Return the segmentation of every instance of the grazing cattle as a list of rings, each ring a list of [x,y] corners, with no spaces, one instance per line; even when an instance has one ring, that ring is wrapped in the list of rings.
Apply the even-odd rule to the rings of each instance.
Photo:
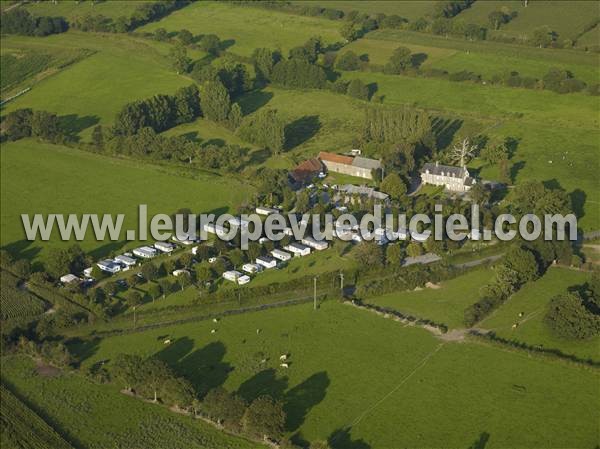
[[[289,365],[286,363],[282,363],[281,365],[280,363],[280,367],[288,369],[286,368],[289,368]]]
[[[167,339],[163,341],[163,345],[164,344],[166,345],[171,344],[172,340],[171,339]]]

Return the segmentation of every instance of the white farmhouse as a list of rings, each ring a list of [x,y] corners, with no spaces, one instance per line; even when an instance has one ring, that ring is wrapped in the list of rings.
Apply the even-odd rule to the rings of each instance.
[[[469,176],[469,173],[466,167],[460,167],[441,165],[437,162],[433,163],[425,163],[421,172],[421,178],[423,183],[439,186],[444,186],[447,190],[455,192],[467,192],[476,183],[475,179]]]

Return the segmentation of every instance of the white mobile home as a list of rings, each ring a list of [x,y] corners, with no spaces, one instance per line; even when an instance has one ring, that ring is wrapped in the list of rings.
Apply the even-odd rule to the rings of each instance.
[[[246,275],[241,275],[237,280],[238,285],[243,285],[249,283],[251,279],[250,277]]]
[[[278,249],[274,249],[271,253],[272,256],[277,259],[285,262],[291,260],[292,256],[290,253]]]
[[[190,273],[188,270],[184,269],[177,269],[172,272],[173,277],[174,276],[177,277],[181,275],[190,275]]]
[[[233,217],[228,220],[228,221],[232,227],[233,226],[240,228],[246,228],[249,226],[250,222],[241,218],[242,217]]]
[[[122,266],[111,259],[107,259],[98,262],[97,265],[101,270],[110,273],[116,273],[120,271]]]
[[[159,241],[154,244],[154,247],[164,253],[170,253],[175,249],[175,245],[171,243],[163,241]]]
[[[203,230],[208,233],[215,234],[219,236],[223,236],[227,234],[227,230],[222,226],[210,223],[208,223],[203,225]]]
[[[272,208],[260,206],[258,207],[256,207],[255,212],[260,215],[268,215],[276,213],[279,213],[279,210]]]
[[[251,263],[247,263],[242,266],[242,270],[247,273],[256,273],[260,271],[261,271],[261,266],[256,264]]]
[[[311,250],[310,248],[304,245],[297,243],[291,243],[285,247],[283,248],[287,251],[288,251],[296,256],[306,256],[310,254]]]
[[[119,263],[125,267],[131,267],[136,266],[137,262],[134,258],[124,255],[117,255],[114,260]]]
[[[257,258],[256,259],[256,264],[259,265],[263,266],[265,269],[269,269],[274,268],[277,266],[277,260],[269,256],[261,256]]]
[[[184,245],[191,245],[195,242],[196,238],[187,234],[178,234],[180,235],[176,235],[172,236],[172,240]]]
[[[222,274],[223,278],[230,281],[237,282],[238,278],[240,278],[242,275],[243,274],[239,272],[234,270],[230,270],[232,271],[227,271]]]
[[[80,278],[70,273],[60,277],[60,282],[64,284],[68,284],[74,282],[79,282],[80,280]]]
[[[157,250],[154,248],[147,246],[142,246],[144,247],[140,247],[133,250],[133,254],[137,257],[149,259],[155,257],[157,254]]]
[[[90,278],[92,277],[93,267],[89,267],[85,269],[84,268],[83,273],[86,278]]]
[[[318,241],[311,237],[305,237],[301,242],[303,244],[319,251],[327,249],[329,245],[326,241]]]

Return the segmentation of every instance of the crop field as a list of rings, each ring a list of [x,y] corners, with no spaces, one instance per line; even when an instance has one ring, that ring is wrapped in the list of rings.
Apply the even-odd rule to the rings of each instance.
[[[146,98],[158,93],[172,94],[180,87],[191,84],[190,80],[178,75],[169,67],[164,55],[168,49],[151,41],[144,41],[105,35],[95,40],[91,38],[92,33],[69,33],[44,38],[43,45],[63,48],[84,47],[96,50],[95,54],[38,83],[31,91],[9,103],[6,107],[7,112],[26,107],[54,112],[69,124],[70,132],[75,135],[89,136],[92,127],[97,124],[110,125],[118,111],[127,103],[139,99]],[[33,38],[19,37],[8,37],[5,44],[17,48],[39,46]]]
[[[2,269],[0,272],[1,287],[0,292],[0,316],[2,320],[18,320],[24,318],[37,316],[44,312],[46,308],[44,302],[38,298],[33,296],[18,286],[19,279]]]
[[[463,310],[479,299],[479,289],[493,278],[493,272],[489,269],[480,269],[465,274],[453,279],[439,283],[439,288],[427,288],[417,291],[410,291],[396,292],[373,298],[362,298],[365,302],[392,309],[421,318],[429,319],[437,323],[442,323],[451,328],[459,328],[464,327],[463,320]]]
[[[16,397],[3,385],[0,387],[1,396],[0,407],[1,425],[0,440],[3,448],[51,449],[72,449],[72,446],[66,441],[40,417]]]
[[[561,41],[565,39],[574,39],[584,26],[591,22],[600,15],[599,7],[595,2],[566,0],[560,1],[531,1],[527,7],[523,7],[523,2],[518,0],[506,1],[486,1],[474,2],[470,8],[464,10],[456,16],[454,20],[462,19],[468,23],[477,23],[489,27],[488,15],[493,11],[504,7],[510,12],[514,11],[518,13],[517,17],[501,27],[497,34],[501,34],[518,37],[525,36],[530,36],[534,29],[547,25],[552,30],[558,33],[558,39]]]
[[[102,1],[98,2],[92,1],[58,1],[60,2],[44,1],[34,2],[26,5],[27,10],[35,16],[62,16],[66,18],[70,21],[88,15],[101,15],[113,19],[123,16],[129,18],[136,8],[145,3],[153,3],[150,1],[144,1],[122,0],[117,2]]]
[[[566,292],[569,288],[584,285],[590,278],[589,274],[563,268],[552,268],[540,279],[526,286],[514,295],[495,313],[481,322],[479,326],[493,331],[500,337],[526,343],[532,346],[541,346],[546,349],[555,349],[567,354],[571,354],[583,359],[600,360],[600,338],[596,338],[586,341],[571,341],[559,338],[553,335],[543,322],[547,305],[552,297],[558,294]],[[518,322],[518,327],[514,330],[511,326]],[[519,318],[519,313],[524,313],[523,317]]]
[[[173,13],[161,20],[141,27],[138,31],[151,32],[159,28],[164,28],[168,31],[178,31],[185,28],[195,34],[216,34],[227,46],[227,50],[239,55],[250,56],[254,49],[263,47],[280,48],[285,55],[290,48],[301,45],[310,37],[319,36],[328,44],[334,43],[342,39],[339,33],[339,24],[331,20],[299,16],[250,7],[242,8],[224,3],[212,2],[198,2]]]
[[[414,20],[432,13],[433,11],[433,6],[431,2],[422,0],[377,0],[373,1],[357,0],[338,0],[300,1],[294,0],[293,4],[312,5],[316,4],[322,7],[332,8],[342,10],[347,13],[351,11],[358,11],[364,13],[383,13],[387,15],[395,14],[410,20]]]
[[[250,400],[261,394],[269,393],[284,400],[288,414],[287,431],[296,441],[330,438],[333,448],[368,447],[374,449],[394,447],[468,447],[484,433],[491,435],[488,447],[534,446],[538,441],[547,441],[562,447],[588,447],[595,444],[598,412],[588,398],[598,379],[597,374],[569,366],[541,361],[478,344],[444,343],[423,330],[409,327],[336,302],[324,302],[317,311],[306,305],[228,317],[218,323],[200,322],[123,336],[106,338],[81,353],[86,366],[100,360],[113,358],[125,349],[145,355],[156,354],[188,378],[201,393],[220,384]],[[278,356],[283,353],[290,354],[290,368],[284,372],[278,366]],[[166,334],[175,341],[166,349],[162,342]],[[551,391],[555,400],[549,403],[545,400]],[[399,425],[404,431],[394,432]]]
[[[201,421],[170,412],[161,406],[152,406],[139,400],[120,394],[118,389],[93,383],[81,375],[65,373],[51,376],[39,375],[33,362],[25,357],[13,356],[3,358],[2,371],[3,378],[8,381],[20,396],[36,405],[36,411],[76,447],[88,449],[101,449],[109,447],[143,448],[150,449],[179,449],[183,447],[194,449],[211,449],[216,447],[226,449],[242,449],[257,448],[256,444],[226,435],[213,427]]]
[[[184,169],[168,168],[141,162],[114,159],[54,145],[39,143],[33,140],[23,140],[3,145],[1,163],[2,209],[2,244],[14,249],[22,257],[44,259],[47,248],[68,245],[57,237],[58,233],[48,242],[26,242],[20,217],[20,213],[74,213],[125,214],[124,229],[135,229],[138,218],[137,208],[139,204],[147,204],[149,217],[153,214],[162,213],[170,214],[181,208],[187,207],[196,213],[227,211],[228,207],[239,204],[251,191],[247,186],[243,188],[232,178],[227,179],[208,173],[188,172]],[[137,243],[123,241],[103,243],[96,242],[89,231],[84,242],[79,242],[84,251],[91,251],[95,257],[100,257],[124,247],[130,248]],[[9,198],[27,198],[27,203],[13,202]],[[193,192],[204,192],[200,196]]]

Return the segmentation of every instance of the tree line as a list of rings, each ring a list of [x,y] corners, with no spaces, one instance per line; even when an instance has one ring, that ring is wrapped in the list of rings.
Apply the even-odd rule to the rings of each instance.
[[[69,25],[64,17],[56,17],[44,16],[34,17],[25,9],[18,7],[2,14],[2,19],[0,23],[0,33],[5,34],[14,34],[40,37],[64,32],[68,30]]]

